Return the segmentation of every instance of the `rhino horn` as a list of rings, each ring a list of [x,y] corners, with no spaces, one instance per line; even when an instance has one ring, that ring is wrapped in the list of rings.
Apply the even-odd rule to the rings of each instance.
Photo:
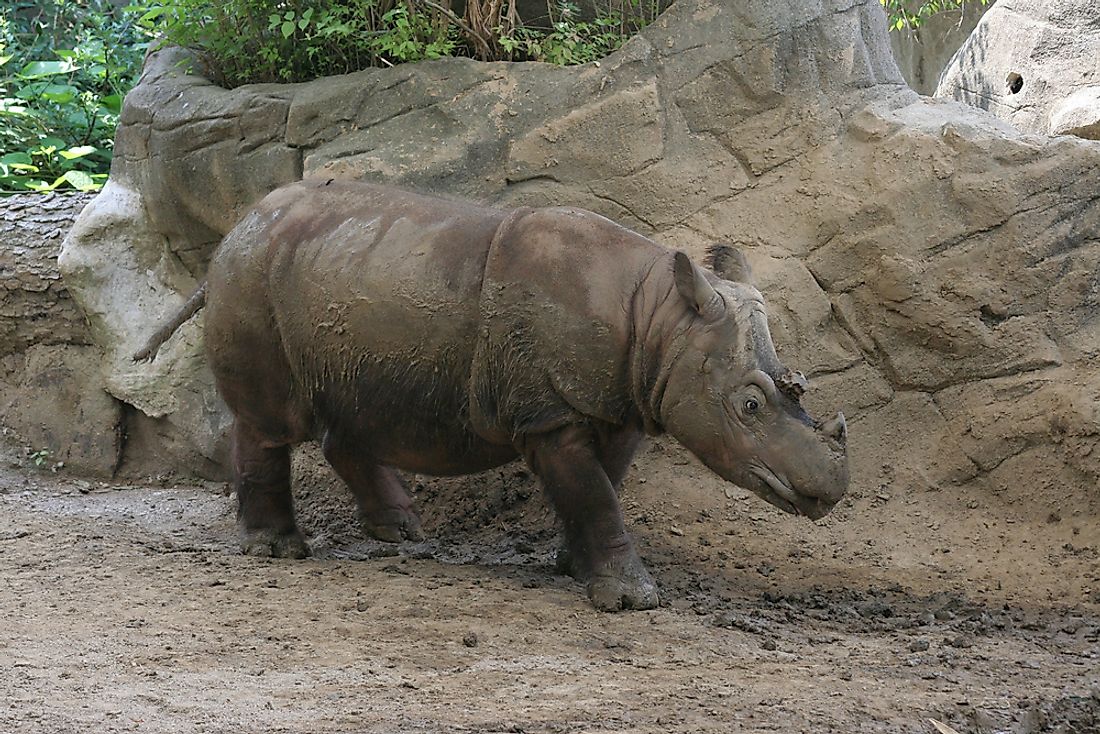
[[[808,382],[804,376],[800,371],[796,371],[788,370],[774,382],[779,389],[797,400],[808,390]]]
[[[677,291],[698,314],[709,321],[719,318],[724,311],[722,298],[708,281],[703,271],[693,263],[685,253],[677,251],[674,256],[674,278]]]
[[[847,433],[846,428],[846,422],[842,412],[838,412],[834,417],[821,426],[821,431],[827,436],[835,440],[842,446],[846,444]]]
[[[707,248],[705,263],[713,272],[725,280],[752,285],[752,269],[742,251],[734,246],[727,243],[715,242]]]

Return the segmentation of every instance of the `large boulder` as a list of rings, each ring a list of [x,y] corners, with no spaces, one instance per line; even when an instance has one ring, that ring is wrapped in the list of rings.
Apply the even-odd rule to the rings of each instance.
[[[1100,424],[1095,407],[1100,391],[1100,288],[1097,284],[1100,147],[1085,140],[1026,136],[993,116],[960,104],[921,98],[906,86],[891,53],[879,0],[749,3],[726,0],[681,0],[616,54],[581,68],[442,60],[289,86],[257,85],[227,91],[181,69],[179,51],[153,54],[140,84],[126,99],[111,186],[88,208],[64,246],[62,269],[106,354],[107,390],[171,426],[178,444],[216,464],[225,419],[200,356],[201,317],[184,327],[151,365],[134,365],[127,356],[200,280],[211,248],[250,202],[299,175],[350,176],[507,205],[575,204],[596,210],[697,256],[715,239],[743,245],[765,291],[781,356],[811,376],[810,403],[821,413],[843,408],[850,417],[855,494],[889,482],[901,490],[963,483],[1012,495],[1037,482],[1082,492],[1077,511],[1097,513],[1094,487],[1100,475]]]
[[[935,93],[937,97],[954,99],[991,112],[1026,132],[1100,139],[1100,6],[1092,0],[1001,0],[985,15],[945,69]]]
[[[90,335],[102,350],[103,386],[110,395],[156,423],[161,452],[168,454],[170,468],[210,478],[221,476],[226,456],[227,417],[202,354],[199,322],[186,324],[153,364],[135,363],[131,357],[158,322],[169,318],[184,301],[182,294],[194,288],[197,281],[167,245],[168,237],[153,228],[142,196],[122,182],[113,178],[71,229],[60,261],[68,287],[76,293],[86,316]],[[136,455],[136,469],[147,469]],[[94,246],[76,246],[72,243],[94,243]],[[150,423],[136,418],[137,425]]]

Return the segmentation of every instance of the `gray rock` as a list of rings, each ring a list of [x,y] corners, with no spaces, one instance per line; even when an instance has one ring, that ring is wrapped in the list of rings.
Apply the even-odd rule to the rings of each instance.
[[[1050,113],[1049,133],[1053,135],[1070,135],[1095,140],[1100,139],[1100,86],[1088,86],[1076,90],[1062,100],[1054,104]]]
[[[957,100],[989,111],[1026,132],[1041,134],[1068,134],[1093,139],[1100,135],[1100,107],[1098,103],[1096,81],[1100,71],[1100,6],[1092,0],[1000,0],[984,16],[945,69],[934,95]]]
[[[200,321],[185,324],[151,364],[135,364],[131,357],[143,342],[150,327],[171,315],[182,303],[184,294],[197,284],[168,246],[167,238],[152,229],[144,197],[112,179],[71,229],[59,262],[67,284],[86,315],[93,339],[103,349],[103,390],[151,418],[165,418],[161,431],[177,468],[194,474],[195,463],[224,461],[227,450],[227,418],[202,355]],[[173,433],[187,437],[183,442],[173,437]]]

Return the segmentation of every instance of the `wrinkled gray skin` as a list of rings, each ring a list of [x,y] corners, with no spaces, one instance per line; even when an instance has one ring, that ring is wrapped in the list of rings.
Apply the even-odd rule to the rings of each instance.
[[[820,426],[797,403],[805,382],[778,362],[768,331],[763,299],[746,280],[743,257],[727,247],[714,250],[711,264],[725,279],[674,252],[593,213],[569,208],[498,210],[365,184],[320,179],[293,184],[268,195],[229,233],[210,264],[205,327],[207,352],[221,394],[234,415],[233,456],[244,552],[302,558],[309,548],[296,526],[289,483],[291,445],[319,437],[326,457],[355,495],[367,533],[388,541],[419,537],[419,519],[395,469],[438,475],[466,475],[523,457],[540,479],[563,523],[568,566],[599,609],[650,608],[658,603],[657,589],[625,529],[616,494],[642,436],[668,431],[723,478],[750,489],[785,511],[820,519],[842,497],[848,482],[843,416]]]

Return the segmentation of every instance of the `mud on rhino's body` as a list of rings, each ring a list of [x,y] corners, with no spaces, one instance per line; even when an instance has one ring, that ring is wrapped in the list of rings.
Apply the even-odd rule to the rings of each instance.
[[[590,212],[566,208],[502,211],[364,184],[323,180],[290,185],[269,195],[225,238],[208,271],[205,335],[208,354],[220,393],[234,415],[233,455],[244,549],[254,553],[301,556],[309,550],[296,527],[289,486],[290,446],[319,436],[326,457],[355,494],[367,532],[389,541],[419,536],[419,520],[394,468],[437,475],[470,474],[523,456],[540,478],[563,523],[573,571],[589,583],[589,594],[599,608],[648,607],[657,603],[656,590],[624,527],[615,492],[643,435],[667,429],[720,475],[745,485],[787,510],[820,517],[842,496],[848,480],[842,416],[821,427],[798,408],[799,381],[775,359],[759,295],[751,286],[725,281],[692,265],[687,258]],[[724,258],[736,271],[743,261],[726,251]]]

